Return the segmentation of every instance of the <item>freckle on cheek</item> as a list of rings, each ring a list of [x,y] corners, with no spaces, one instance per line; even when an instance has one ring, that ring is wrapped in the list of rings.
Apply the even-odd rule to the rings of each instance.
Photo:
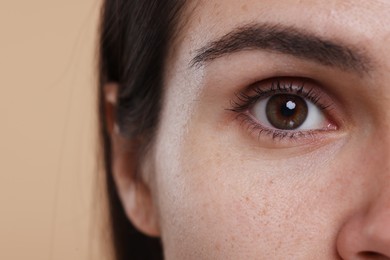
[[[260,210],[259,215],[262,217],[266,216],[268,212],[266,205],[265,207]]]
[[[216,243],[215,246],[215,250],[217,251],[221,251],[221,247],[220,243]]]

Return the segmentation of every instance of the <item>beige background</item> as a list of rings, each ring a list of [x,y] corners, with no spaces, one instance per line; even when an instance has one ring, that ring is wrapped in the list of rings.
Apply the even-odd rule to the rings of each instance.
[[[26,0],[22,1],[0,0],[0,73],[1,77],[0,118],[0,259],[101,259],[101,248],[98,243],[101,227],[97,224],[100,214],[98,210],[101,200],[97,182],[98,173],[96,163],[97,156],[95,126],[95,81],[96,53],[95,42],[101,1],[93,0]]]

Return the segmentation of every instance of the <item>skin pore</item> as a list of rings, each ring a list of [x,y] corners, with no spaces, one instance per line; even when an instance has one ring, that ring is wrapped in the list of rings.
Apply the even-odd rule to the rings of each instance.
[[[126,213],[135,226],[148,235],[162,237],[165,259],[390,259],[390,154],[390,109],[390,51],[390,0],[336,0],[324,1],[316,0],[207,0],[189,4],[185,25],[180,29],[166,61],[163,103],[157,134],[140,168],[135,168],[137,141],[124,139],[111,121],[110,125],[113,148],[113,162],[114,176]],[[266,125],[258,112],[268,96],[284,93],[300,96],[320,109],[322,121],[309,129],[284,131]],[[265,42],[255,43],[239,34],[232,38],[227,37],[246,28],[260,35],[252,36]],[[113,84],[106,87],[107,104],[115,105],[117,85]],[[138,183],[132,178],[134,171],[140,171],[142,182]],[[235,39],[242,42],[237,48],[229,48]],[[215,50],[208,56],[204,54],[206,50]],[[251,105],[245,97],[251,97]]]

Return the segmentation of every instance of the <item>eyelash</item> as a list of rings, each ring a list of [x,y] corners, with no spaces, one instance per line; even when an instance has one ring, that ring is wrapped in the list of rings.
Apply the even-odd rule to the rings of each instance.
[[[278,94],[292,94],[300,96],[307,99],[315,105],[326,114],[329,114],[332,109],[333,104],[329,102],[324,102],[321,93],[313,87],[308,89],[306,86],[309,80],[303,79],[293,79],[278,78],[269,80],[266,82],[258,82],[250,86],[249,89],[250,94],[246,91],[236,93],[236,98],[230,102],[232,107],[233,108],[227,109],[238,114],[236,117],[241,123],[247,125],[248,130],[258,136],[258,140],[263,135],[269,136],[274,140],[281,140],[287,138],[294,140],[300,138],[314,138],[316,133],[326,131],[325,129],[299,131],[293,131],[273,129],[265,127],[258,123],[248,111],[260,100]],[[298,84],[294,82],[300,82]]]

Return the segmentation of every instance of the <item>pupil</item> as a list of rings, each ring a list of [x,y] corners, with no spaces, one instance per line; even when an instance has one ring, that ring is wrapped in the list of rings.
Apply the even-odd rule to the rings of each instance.
[[[271,97],[268,101],[266,108],[266,112],[267,118],[271,125],[278,129],[285,130],[292,130],[296,129],[302,125],[305,121],[307,117],[308,113],[308,109],[307,104],[304,99],[300,97],[295,95],[283,94],[279,94]]]
[[[286,117],[290,117],[294,115],[296,111],[295,108],[296,108],[296,104],[292,101],[288,101],[285,105],[281,107],[281,114]]]

